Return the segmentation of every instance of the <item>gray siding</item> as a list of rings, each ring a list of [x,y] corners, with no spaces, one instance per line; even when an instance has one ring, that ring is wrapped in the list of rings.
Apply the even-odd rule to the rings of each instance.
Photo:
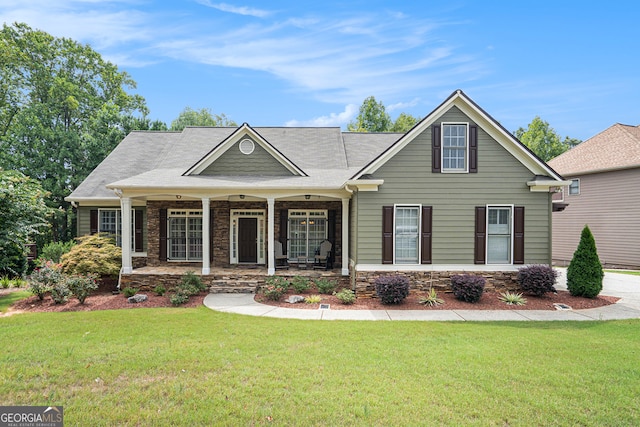
[[[432,264],[474,264],[475,207],[488,204],[525,206],[525,263],[550,263],[550,195],[546,193],[532,193],[526,184],[534,175],[479,127],[478,130],[478,173],[452,174],[431,172],[431,128],[418,136],[374,174],[374,178],[385,180],[378,192],[363,192],[358,195],[356,212],[359,234],[357,240],[358,263],[379,264],[381,259],[382,206],[397,204],[420,204],[433,207]],[[439,121],[472,123],[460,110],[454,108],[441,117]]]
[[[202,172],[202,175],[212,175],[235,176],[241,175],[270,176],[291,176],[293,174],[261,146],[254,141],[255,149],[251,154],[243,154],[239,148],[239,142],[235,144],[231,147]]]
[[[90,234],[90,210],[109,209],[121,209],[118,207],[99,207],[79,206],[77,210],[77,233],[78,237]],[[147,211],[146,207],[138,206],[134,206],[134,210],[143,210],[143,250],[146,251],[147,247],[148,232],[147,227]]]
[[[580,195],[568,196],[568,189],[565,189],[565,203],[569,203],[565,211],[553,213],[553,260],[564,266],[570,262],[578,245],[583,227],[588,225],[594,236],[600,260],[607,265],[640,268],[640,198],[638,194],[638,183],[640,183],[640,168],[579,176],[565,176],[566,179],[580,178]]]

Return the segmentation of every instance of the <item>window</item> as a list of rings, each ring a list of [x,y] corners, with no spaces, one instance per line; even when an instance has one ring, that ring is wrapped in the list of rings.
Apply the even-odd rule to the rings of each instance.
[[[511,264],[511,241],[512,227],[511,223],[512,207],[488,207],[487,224],[487,264]]]
[[[420,213],[420,206],[395,206],[394,242],[395,264],[418,264],[419,256],[419,235]]]
[[[580,193],[580,180],[578,179],[572,179],[569,188],[569,195],[579,195]]]
[[[442,150],[442,170],[450,172],[467,172],[467,156],[468,152],[467,135],[467,124],[447,124],[443,123]]]
[[[122,242],[121,220],[121,209],[100,209],[98,212],[98,232],[108,234],[113,237],[116,241],[117,246],[121,247]],[[135,233],[134,228],[136,211],[132,209],[131,214],[131,225],[132,247],[134,251],[136,247],[135,242]]]
[[[168,234],[167,238],[168,252],[168,259],[173,260],[198,261],[202,261],[202,247],[203,243],[202,234],[202,211],[186,211],[169,211],[168,216]]]
[[[312,258],[322,242],[327,238],[327,211],[323,210],[317,211],[305,211],[289,210],[288,237],[288,254],[290,259],[294,259],[300,257]]]

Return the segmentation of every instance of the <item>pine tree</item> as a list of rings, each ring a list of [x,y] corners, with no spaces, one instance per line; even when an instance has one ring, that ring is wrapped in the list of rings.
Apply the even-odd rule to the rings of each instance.
[[[571,295],[590,298],[594,298],[601,292],[604,274],[597,252],[595,240],[588,226],[585,226],[582,232],[580,241],[567,270],[567,287]]]

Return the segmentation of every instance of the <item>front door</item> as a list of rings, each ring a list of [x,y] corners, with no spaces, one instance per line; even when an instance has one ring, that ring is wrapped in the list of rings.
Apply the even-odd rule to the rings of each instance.
[[[238,218],[238,261],[241,263],[257,263],[257,218]]]

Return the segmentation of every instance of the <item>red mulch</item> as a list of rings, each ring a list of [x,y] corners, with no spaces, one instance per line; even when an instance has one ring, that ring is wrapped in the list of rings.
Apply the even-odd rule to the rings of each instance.
[[[383,305],[378,298],[358,298],[352,306],[343,304],[333,295],[321,295],[323,304],[330,304],[330,309],[336,309],[399,310],[556,310],[553,304],[558,303],[566,304],[573,309],[584,309],[600,307],[615,303],[620,298],[607,296],[599,296],[593,299],[572,296],[566,291],[560,291],[556,294],[548,294],[542,297],[538,297],[530,295],[524,295],[528,303],[522,306],[508,305],[498,299],[499,293],[491,291],[485,292],[478,303],[470,303],[459,301],[449,292],[438,292],[438,297],[444,300],[444,304],[436,306],[426,306],[419,303],[420,297],[424,296],[426,292],[412,291],[402,304],[394,305]],[[308,292],[300,294],[289,292],[280,301],[276,302],[267,300],[262,294],[256,295],[255,300],[264,304],[281,307],[318,309],[320,304],[310,304],[302,303],[292,304],[285,301],[291,295],[307,296],[313,294]]]
[[[615,303],[619,298],[607,296],[599,296],[593,299],[572,296],[566,291],[560,291],[556,294],[548,294],[542,297],[526,295],[527,303],[523,306],[508,305],[498,300],[498,294],[494,292],[486,292],[478,303],[467,303],[455,299],[452,293],[444,292],[439,292],[438,296],[445,301],[442,305],[431,307],[419,303],[420,296],[424,296],[424,292],[412,291],[405,301],[398,305],[383,305],[378,298],[358,298],[355,304],[349,305],[342,304],[334,295],[321,295],[323,304],[330,304],[331,309],[380,310],[392,309],[399,310],[555,310],[554,303],[562,303],[568,305],[574,309],[583,309],[600,307]],[[129,303],[123,294],[113,295],[109,293],[100,293],[89,296],[83,305],[73,298],[65,304],[55,304],[48,295],[42,302],[33,296],[17,302],[13,305],[5,315],[23,312],[59,312],[148,308],[163,307],[173,307],[169,299],[169,295],[157,296],[151,292],[146,294],[149,299],[141,303]],[[291,304],[284,301],[291,295],[297,294],[289,291],[279,302],[266,300],[262,294],[257,294],[254,300],[268,305],[292,308],[318,309],[319,304],[309,304],[303,303]],[[189,302],[179,307],[197,307],[202,305],[206,292],[189,298]],[[304,297],[318,292],[308,292],[300,294]]]

